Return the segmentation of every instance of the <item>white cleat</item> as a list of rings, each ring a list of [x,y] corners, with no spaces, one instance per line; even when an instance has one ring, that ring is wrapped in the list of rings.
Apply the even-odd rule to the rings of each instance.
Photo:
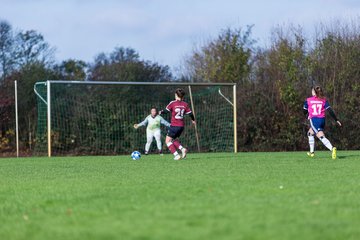
[[[187,150],[188,149],[184,148],[181,150],[182,154],[182,158],[185,159],[187,154]]]
[[[181,160],[181,156],[180,155],[176,155],[174,158],[174,160]]]

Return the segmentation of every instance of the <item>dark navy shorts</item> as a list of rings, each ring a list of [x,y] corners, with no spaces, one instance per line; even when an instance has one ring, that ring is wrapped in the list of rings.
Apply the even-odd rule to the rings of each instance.
[[[310,123],[311,127],[315,133],[318,133],[320,131],[324,131],[325,125],[325,118],[316,118],[312,117],[314,118],[310,119]]]
[[[168,128],[167,136],[171,137],[171,138],[175,139],[179,137],[180,137],[180,136],[184,129],[184,127],[174,126],[170,126],[169,130]]]

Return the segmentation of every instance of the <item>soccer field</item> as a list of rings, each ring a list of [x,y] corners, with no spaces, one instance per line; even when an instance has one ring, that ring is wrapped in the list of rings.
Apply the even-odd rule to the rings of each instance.
[[[181,161],[173,161],[171,156],[144,156],[138,161],[133,161],[129,156],[109,157],[73,157],[0,159],[0,239],[8,240],[21,239],[62,239],[250,239],[360,239],[360,151],[340,152],[338,160],[332,160],[329,152],[318,152],[314,159],[309,159],[304,152],[216,154],[189,154],[188,159]]]

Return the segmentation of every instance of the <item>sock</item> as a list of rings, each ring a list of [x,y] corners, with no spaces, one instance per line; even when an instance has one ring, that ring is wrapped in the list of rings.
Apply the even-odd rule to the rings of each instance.
[[[324,136],[320,137],[320,139],[325,146],[331,151],[332,151],[333,146],[332,145],[328,139]]]
[[[167,143],[167,145],[172,154],[174,154],[174,156],[178,155],[178,151],[177,153],[176,148],[172,142],[168,142],[170,143]]]
[[[309,141],[310,151],[312,153],[314,153],[315,143],[315,139],[313,135],[309,135],[311,136],[308,136]]]
[[[174,146],[178,149],[181,150],[183,149],[183,147],[178,139],[177,139],[173,141]]]

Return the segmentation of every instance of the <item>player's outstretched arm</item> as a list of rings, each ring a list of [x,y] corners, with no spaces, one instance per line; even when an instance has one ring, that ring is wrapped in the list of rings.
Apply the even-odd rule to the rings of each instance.
[[[170,123],[165,120],[165,119],[160,116],[160,123],[166,126],[166,127],[170,127]]]
[[[134,128],[137,129],[142,126],[146,126],[148,123],[148,116],[145,120],[138,124],[134,124]]]

